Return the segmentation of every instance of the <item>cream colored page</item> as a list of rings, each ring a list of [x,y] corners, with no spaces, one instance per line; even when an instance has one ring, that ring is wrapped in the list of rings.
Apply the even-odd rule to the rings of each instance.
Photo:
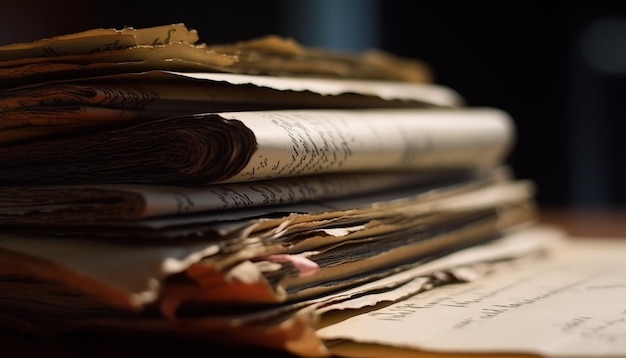
[[[459,285],[444,286],[416,295],[383,308],[319,329],[318,334],[324,339],[346,339],[357,342],[434,351],[474,353],[527,353],[558,357],[609,356],[626,356],[626,314],[624,302],[626,295],[626,241],[590,239],[570,242],[544,261],[531,263],[511,270],[501,271],[476,281]]]
[[[471,204],[465,205],[469,201],[476,197],[470,193],[463,195],[469,191],[481,188],[488,183],[492,185],[492,181],[480,182],[476,181],[462,184],[456,187],[442,188],[423,188],[416,182],[414,186],[407,187],[402,190],[381,191],[367,195],[353,195],[342,198],[329,198],[325,200],[306,201],[298,204],[267,207],[261,206],[254,206],[233,211],[216,210],[209,212],[205,212],[200,216],[179,215],[160,217],[141,221],[141,227],[160,228],[178,225],[187,225],[201,222],[210,223],[213,228],[224,234],[232,232],[231,227],[241,228],[241,220],[246,222],[251,218],[256,218],[266,216],[273,216],[277,213],[310,213],[296,215],[304,221],[312,221],[350,215],[362,214],[371,217],[381,210],[406,210],[408,206],[426,213],[435,210],[455,210],[476,208],[480,205],[486,205],[491,196],[506,192],[508,200],[518,200],[531,194],[533,189],[530,182],[520,181],[491,190],[487,190],[486,196]],[[457,206],[454,202],[458,194],[464,199]],[[160,209],[153,208],[153,213]],[[284,223],[283,230],[288,230]],[[454,195],[445,199],[449,195]]]
[[[244,181],[327,172],[374,170],[438,169],[491,167],[500,163],[512,145],[514,133],[511,117],[499,110],[489,108],[461,109],[422,109],[352,110],[348,111],[334,110],[300,111],[229,112],[220,114],[223,118],[241,121],[255,133],[258,148],[245,168],[227,181]]]
[[[357,194],[366,194],[371,191],[401,187],[419,183],[420,179],[419,174],[400,173],[393,175],[386,173],[376,173],[366,176],[350,173],[343,175],[312,176],[265,181],[210,185],[205,187],[188,187],[179,189],[168,187],[138,187],[140,193],[144,196],[146,203],[142,217],[152,217],[160,215],[245,208],[262,206],[291,204],[303,201],[315,201]]]
[[[464,105],[464,100],[459,93],[447,87],[431,83],[408,83],[396,81],[364,80],[359,79],[302,77],[276,76],[266,76],[239,74],[203,72],[193,73],[171,72],[149,74],[145,76],[167,76],[167,74],[177,77],[211,81],[222,81],[237,85],[245,85],[250,84],[260,87],[265,87],[283,91],[309,91],[323,95],[336,95],[351,93],[376,96],[386,100],[403,100],[422,101],[436,105],[454,107]]]
[[[314,201],[319,204],[313,213],[332,212],[337,210],[337,215],[344,215],[348,209],[353,215],[357,211],[364,214],[375,212],[384,207],[407,213],[408,208],[417,213],[441,212],[479,209],[506,203],[517,202],[530,197],[534,189],[529,181],[518,181],[481,188],[436,200],[426,200],[420,206],[420,197],[410,196],[398,198],[403,192],[376,192],[384,189],[419,188],[420,180],[428,179],[427,173],[421,179],[419,173],[374,173],[367,175],[349,173],[340,175],[316,176],[277,179],[269,181],[223,184],[218,184],[205,187],[183,187],[179,188],[162,186],[129,186],[128,189],[142,195],[146,203],[142,217],[153,217],[161,215],[258,207],[272,205],[283,205],[306,201]],[[293,212],[308,212],[303,207],[297,206],[283,206],[278,209]],[[350,196],[360,194],[361,199],[367,201],[369,206]],[[345,200],[343,207],[337,208],[333,201]],[[371,203],[372,194],[378,201]]]

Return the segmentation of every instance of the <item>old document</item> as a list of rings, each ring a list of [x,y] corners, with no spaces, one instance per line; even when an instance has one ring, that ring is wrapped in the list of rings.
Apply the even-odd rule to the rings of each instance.
[[[60,317],[61,327],[46,325],[46,329],[77,330],[94,328],[101,332],[139,332],[160,337],[174,335],[188,338],[197,337],[205,341],[230,339],[232,343],[241,345],[247,343],[284,350],[303,356],[327,357],[330,353],[316,334],[313,325],[320,313],[345,309],[366,307],[375,302],[392,302],[420,291],[435,277],[453,275],[464,281],[479,279],[488,271],[498,270],[502,263],[536,257],[559,246],[561,233],[553,228],[529,228],[511,231],[494,241],[460,250],[406,270],[344,290],[284,305],[265,306],[267,309],[230,311],[215,301],[206,307],[207,311],[186,315],[175,312],[176,297],[172,288],[185,289],[172,281],[160,283],[165,276],[180,270],[193,269],[193,261],[204,255],[211,255],[214,247],[159,245],[129,247],[128,252],[117,252],[113,243],[99,243],[86,240],[53,240],[25,236],[12,238],[4,233],[0,239],[4,250],[0,250],[0,264],[4,277],[10,277],[9,271],[34,273],[38,277],[63,277],[69,286],[54,284],[54,280],[29,281],[30,291],[21,290],[10,280],[3,280],[0,286],[5,306],[13,308],[7,312],[19,318],[27,306],[30,312],[38,312],[32,318],[33,324],[54,317]],[[164,290],[160,308],[166,317],[149,312],[130,316],[128,312],[156,299],[159,290]],[[238,285],[234,292],[258,300],[263,292],[253,285]],[[206,286],[212,299],[221,292],[212,280],[213,285]],[[36,302],[25,298],[34,292],[39,294]],[[239,264],[239,271],[252,269],[250,261],[245,268]],[[79,292],[70,288],[75,284],[80,287]],[[21,247],[28,251],[12,250]],[[80,290],[94,295],[80,294]],[[8,323],[0,318],[0,325]],[[48,258],[41,260],[41,253]]]
[[[0,46],[0,67],[11,66],[11,67],[25,63],[31,63],[43,58],[49,59],[65,56],[94,55],[109,51],[121,50],[139,46],[160,46],[173,43],[196,43],[199,39],[197,31],[187,29],[185,25],[181,23],[142,29],[127,27],[120,30],[112,29],[95,29],[72,34],[62,35],[27,43],[20,43]]]
[[[505,113],[493,108],[474,108],[465,110],[450,109],[293,110],[236,112],[190,115],[147,122],[124,128],[107,130],[71,137],[0,148],[0,181],[4,184],[20,184],[152,183],[207,184],[214,182],[239,182],[311,174],[381,170],[434,170],[488,168],[499,164],[512,147],[515,130],[512,119]]]
[[[545,260],[498,271],[480,280],[464,284],[443,286],[378,309],[367,312],[319,329],[318,333],[331,347],[332,351],[342,356],[375,357],[381,356],[410,357],[425,356],[424,352],[467,353],[499,353],[532,354],[555,357],[622,357],[626,355],[626,307],[623,300],[626,295],[625,261],[626,241],[594,239],[573,240],[560,248]]]

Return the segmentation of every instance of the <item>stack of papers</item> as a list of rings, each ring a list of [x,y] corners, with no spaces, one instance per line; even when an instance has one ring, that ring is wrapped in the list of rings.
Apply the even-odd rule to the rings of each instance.
[[[383,53],[343,54],[303,47],[289,39],[272,36],[234,44],[198,45],[198,33],[179,24],[143,29],[99,29],[0,48],[0,321],[5,327],[33,334],[63,336],[77,331],[175,338],[272,349],[305,356],[325,356],[345,351],[354,329],[347,317],[364,311],[396,320],[388,308],[444,287],[458,287],[544,260],[563,242],[561,230],[537,225],[533,182],[516,179],[504,163],[515,141],[513,120],[500,109],[466,107],[459,93],[433,83],[427,65]],[[371,320],[361,327],[367,331],[378,330]]]

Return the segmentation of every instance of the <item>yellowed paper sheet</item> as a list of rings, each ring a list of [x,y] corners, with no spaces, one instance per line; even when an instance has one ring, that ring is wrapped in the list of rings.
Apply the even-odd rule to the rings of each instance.
[[[406,356],[413,348],[418,358],[420,350],[448,353],[503,353],[536,354],[553,357],[616,357],[626,355],[626,322],[623,299],[626,295],[626,282],[624,276],[626,269],[626,241],[590,238],[572,240],[542,260],[494,272],[486,277],[468,284],[443,286],[405,299],[388,306],[355,316],[320,329],[317,333],[332,346],[331,341],[346,341],[333,347],[341,356],[355,356],[359,343],[379,346],[376,350],[359,350],[358,357],[393,356],[396,347]]]
[[[0,46],[0,61],[16,60],[13,65],[23,59],[46,57],[55,57],[77,55],[88,55],[123,49],[140,45],[161,45],[180,42],[194,44],[198,39],[197,31],[188,29],[182,24],[174,24],[142,29],[128,28],[118,29],[93,29],[82,32],[57,36],[28,43],[23,43]]]

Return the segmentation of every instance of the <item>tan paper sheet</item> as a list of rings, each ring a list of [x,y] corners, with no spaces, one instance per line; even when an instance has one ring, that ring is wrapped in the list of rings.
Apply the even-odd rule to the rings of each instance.
[[[536,354],[553,357],[618,357],[626,355],[626,319],[624,305],[626,294],[626,240],[604,240],[599,237],[572,240],[542,261],[495,272],[488,276],[469,284],[443,286],[378,309],[321,328],[318,333],[341,356],[360,357],[421,356],[419,350],[447,353],[497,353]],[[345,342],[334,345],[329,343],[336,340]]]

